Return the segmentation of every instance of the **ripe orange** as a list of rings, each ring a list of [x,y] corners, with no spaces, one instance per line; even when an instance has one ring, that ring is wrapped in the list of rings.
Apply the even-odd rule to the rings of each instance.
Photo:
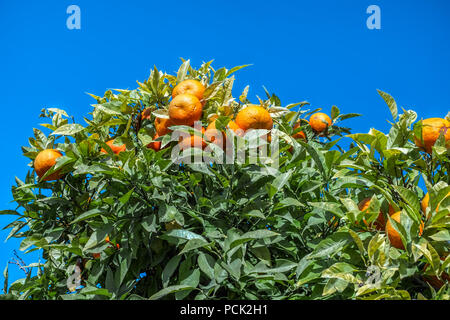
[[[120,145],[122,146],[117,146],[113,145],[114,141],[115,140],[110,140],[105,143],[110,147],[113,152],[113,153],[118,154],[121,152],[126,150],[126,145],[124,144]],[[107,154],[108,152],[103,148],[101,148],[101,152]]]
[[[196,148],[200,147],[203,149],[207,146],[206,141],[201,137],[197,135],[192,135],[192,136],[184,138],[180,137],[181,142],[179,142],[179,146],[180,150],[185,150],[192,147],[192,148]],[[205,131],[206,132],[204,128],[202,128],[202,134],[205,135]]]
[[[193,126],[194,122],[200,120],[203,111],[202,105],[197,97],[193,95],[189,94],[179,94],[172,100],[169,106],[169,116],[171,121],[176,125],[182,125]]]
[[[92,254],[94,258],[95,259],[99,259],[100,257],[100,253],[94,253]]]
[[[381,209],[377,218],[373,223],[373,224],[377,230],[381,230],[384,228],[385,224],[385,219]],[[367,212],[371,202],[371,197],[370,197],[363,199],[358,205],[359,210],[365,212]],[[364,218],[363,221],[367,226],[368,224]]]
[[[62,156],[61,152],[55,149],[45,149],[38,153],[34,161],[34,168],[37,174],[40,178],[45,175],[46,172],[53,167],[56,163],[57,158]],[[44,178],[44,181],[59,180],[61,177],[59,170]]]
[[[309,123],[312,129],[317,133],[323,133],[330,125],[331,127],[332,122],[330,118],[327,114],[323,113],[314,113],[310,118]]]
[[[216,120],[214,120],[210,122],[206,129],[205,134],[206,139],[209,141],[219,145],[222,144],[223,147],[223,143],[224,139],[226,136],[223,132],[222,135],[216,128]]]
[[[172,92],[172,98],[174,98],[179,95],[182,94],[190,94],[195,96],[200,100],[202,100],[205,89],[205,88],[201,82],[197,80],[185,80],[176,85]]]
[[[265,129],[270,130],[273,126],[273,122],[272,118],[270,114],[267,110],[260,106],[253,105],[245,108],[240,111],[237,115],[235,121],[238,127],[245,131],[251,129]]]
[[[398,249],[405,249],[401,240],[400,234],[396,231],[389,220],[388,220],[386,224],[385,230],[392,246]],[[399,211],[390,216],[392,219],[399,223],[400,223],[401,215],[401,211]],[[424,223],[422,221],[419,228],[419,236],[421,236],[423,232]]]
[[[448,120],[440,118],[430,118],[422,121],[422,141],[416,137],[415,142],[416,146],[424,150],[428,153],[432,153],[432,147],[435,143],[439,136],[442,131],[444,133],[447,148],[450,148],[450,123]]]
[[[300,131],[296,133],[292,136],[295,139],[301,139],[306,140],[306,136],[304,132],[302,131]],[[294,131],[298,128],[300,127],[300,122],[297,122],[294,126],[294,128],[293,126]]]
[[[427,193],[424,197],[421,202],[421,208],[423,213],[426,213],[426,208],[428,207],[430,198],[429,195],[429,193]],[[436,212],[438,212],[439,211],[440,203],[439,203],[436,208]],[[430,212],[427,217],[427,219],[429,219],[431,214]],[[450,195],[450,191],[447,195],[448,196]]]
[[[156,133],[160,136],[166,135],[168,133],[172,131],[168,128],[174,125],[172,121],[170,119],[166,118],[162,118],[156,117],[155,121],[154,125],[155,124]]]
[[[156,151],[159,151],[161,147],[161,141],[156,141],[149,143],[147,146],[147,148],[150,148]],[[153,136],[153,140],[155,140],[160,136],[156,133],[154,137]]]
[[[216,124],[214,119],[213,121],[211,121],[207,127],[205,134],[205,136],[208,141],[215,142],[219,143],[220,142],[215,140],[220,136],[220,135],[217,129],[216,128]],[[243,130],[237,125],[235,121],[231,120],[230,120],[227,125],[228,126],[230,130],[234,131],[237,135],[243,136]],[[223,140],[227,137],[225,133],[222,134],[222,138],[220,141],[224,145]]]

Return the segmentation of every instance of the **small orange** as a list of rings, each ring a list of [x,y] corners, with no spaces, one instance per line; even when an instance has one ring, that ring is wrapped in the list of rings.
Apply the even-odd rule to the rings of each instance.
[[[38,153],[34,161],[34,168],[37,174],[40,178],[45,175],[45,173],[53,167],[56,163],[57,158],[62,156],[61,152],[55,149],[45,149]],[[59,170],[44,178],[44,181],[59,180],[61,177]]]
[[[317,133],[323,133],[328,127],[332,125],[332,122],[330,118],[327,114],[323,113],[314,113],[310,118],[309,123],[312,129]]]
[[[207,127],[205,134],[208,141],[214,142],[217,137],[219,136],[216,126],[215,120],[212,120]],[[231,120],[230,120],[227,125],[229,129],[233,131],[238,135],[244,136],[243,135],[243,130],[237,125],[235,121]],[[226,138],[226,134],[224,132],[222,137]]]
[[[441,132],[444,134],[447,148],[450,148],[450,121],[440,118],[430,118],[422,121],[422,142],[419,138],[415,137],[415,145],[424,150],[428,153],[432,153],[432,147],[438,139]]]
[[[378,230],[382,230],[384,228],[385,224],[385,219],[381,209],[377,218],[373,223],[374,227]],[[358,205],[359,210],[365,212],[367,212],[371,202],[371,197],[370,197],[363,199]],[[363,221],[367,226],[368,224],[364,218]]]
[[[192,147],[192,148],[196,148],[200,147],[203,149],[207,146],[206,141],[201,137],[197,135],[193,135],[185,138],[181,137],[180,138],[181,142],[179,142],[179,146],[180,150],[185,150]],[[202,133],[204,136],[206,132],[204,128],[201,129]]]
[[[237,115],[235,121],[238,127],[245,131],[251,129],[264,129],[271,130],[273,126],[273,121],[271,116],[269,112],[264,108],[260,106],[252,105],[241,110]]]
[[[221,134],[216,128],[216,120],[212,120],[214,121],[210,122],[206,129],[205,134],[205,136],[207,140],[216,144],[223,144],[224,138],[227,136],[223,133]]]
[[[171,121],[176,125],[182,125],[193,126],[194,122],[200,120],[203,110],[202,105],[197,97],[193,95],[189,94],[179,94],[172,100],[169,106],[169,116]]]
[[[156,133],[160,136],[166,135],[168,133],[172,131],[169,128],[174,125],[172,121],[170,119],[166,118],[164,118],[156,117],[155,121],[154,125],[155,124]]]
[[[427,193],[424,197],[421,202],[421,208],[423,213],[426,213],[426,209],[429,205],[429,199],[430,201],[429,193]],[[440,203],[439,203],[436,208],[436,212],[438,212],[439,211]],[[427,217],[427,219],[429,219],[431,214],[430,212]],[[448,196],[450,195],[450,191],[447,195]]]
[[[201,82],[197,80],[189,79],[191,80],[185,80],[176,85],[172,92],[172,98],[174,98],[179,95],[182,94],[190,94],[195,96],[200,100],[202,100],[205,89],[205,88]]]
[[[120,153],[121,152],[126,150],[126,145],[124,144],[120,145],[122,146],[117,146],[113,144],[114,142],[114,140],[110,140],[106,142],[106,143],[116,155]],[[101,148],[101,152],[107,154],[108,152],[103,148]]]
[[[305,133],[302,131],[300,131],[296,133],[292,136],[295,139],[301,139],[305,140],[307,139]],[[298,128],[300,127],[300,122],[297,122],[294,126],[294,128],[293,126],[294,131]]]
[[[92,254],[94,258],[95,259],[99,259],[100,257],[100,253],[94,253]]]
[[[426,208],[428,207],[429,203],[430,196],[429,198],[429,193],[427,193],[424,197],[421,202],[421,208],[423,213],[426,213]],[[439,204],[437,208],[436,210],[438,210],[439,206]]]
[[[149,143],[147,146],[147,148],[150,148],[156,151],[159,151],[161,147],[161,141],[156,141]],[[155,140],[160,136],[156,133],[154,137],[153,136],[153,140]]]
[[[403,244],[401,240],[400,234],[396,231],[389,220],[388,220],[386,224],[385,230],[392,246],[398,249],[405,249]],[[399,211],[390,216],[392,219],[399,223],[400,223],[401,215],[401,211]],[[423,232],[424,222],[423,224],[422,220],[419,229],[419,236],[421,236]]]

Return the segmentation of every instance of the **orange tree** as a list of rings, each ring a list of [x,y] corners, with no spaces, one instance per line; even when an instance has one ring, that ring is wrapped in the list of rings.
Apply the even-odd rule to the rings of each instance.
[[[365,134],[353,134],[339,123],[358,114],[344,114],[334,105],[328,116],[319,109],[309,110],[307,101],[283,106],[277,96],[266,91],[267,97],[252,104],[248,97],[249,86],[235,99],[232,94],[234,72],[243,67],[213,69],[210,61],[195,69],[184,59],[176,75],[164,73],[154,68],[147,79],[134,90],[107,91],[102,97],[91,95],[96,101],[84,124],[75,123],[62,109],[43,109],[41,116],[49,120],[44,131],[36,129],[22,153],[31,160],[30,169],[23,182],[19,177],[11,190],[18,209],[0,211],[18,218],[5,227],[12,229],[8,237],[22,238],[20,249],[26,252],[41,250],[44,262],[31,264],[26,277],[9,284],[6,269],[3,299],[392,299],[448,299],[450,201],[448,120],[434,121],[431,129],[410,109],[399,115],[395,100],[386,93],[378,91],[391,110],[394,121],[388,134],[373,129]],[[256,146],[275,146],[257,161],[251,159],[194,163],[173,161],[173,151],[179,141],[188,141],[187,147],[197,155],[203,148],[219,155],[250,150],[250,142],[260,135]],[[172,136],[175,129],[185,133],[184,139]],[[237,143],[224,146],[218,143],[230,140]],[[201,121],[202,127],[191,127],[195,120]],[[419,203],[427,192],[427,203]],[[423,180],[427,190],[418,187]]]

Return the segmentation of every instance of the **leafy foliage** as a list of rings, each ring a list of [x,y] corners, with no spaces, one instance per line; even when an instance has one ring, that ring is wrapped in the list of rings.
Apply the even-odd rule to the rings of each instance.
[[[12,229],[8,237],[23,238],[20,249],[27,252],[41,249],[44,262],[26,266],[38,272],[8,285],[8,269],[4,270],[5,282],[3,299],[348,299],[449,299],[448,283],[438,291],[424,281],[426,276],[442,277],[449,272],[450,218],[449,154],[444,142],[437,142],[431,155],[421,152],[414,143],[414,135],[417,131],[417,114],[410,109],[398,114],[396,101],[389,95],[378,91],[388,105],[395,121],[388,134],[372,129],[366,134],[352,134],[339,122],[359,115],[343,113],[334,105],[331,112],[333,123],[325,137],[316,136],[305,119],[317,110],[307,110],[308,102],[299,102],[282,107],[280,99],[266,90],[267,98],[258,101],[270,111],[275,123],[271,138],[279,137],[279,167],[275,169],[266,163],[200,164],[174,164],[170,157],[174,142],[167,136],[160,138],[164,149],[155,151],[145,146],[154,139],[154,115],[165,117],[173,86],[185,79],[199,79],[206,87],[203,123],[212,115],[219,115],[218,128],[223,128],[242,106],[249,103],[247,86],[236,101],[232,95],[234,73],[243,67],[213,69],[210,61],[195,69],[184,59],[177,74],[171,75],[154,68],[149,77],[134,90],[108,90],[102,97],[91,95],[96,101],[84,125],[74,122],[65,111],[56,108],[42,110],[41,116],[49,121],[42,125],[49,133],[36,129],[22,153],[32,161],[41,150],[54,147],[64,154],[46,175],[60,169],[64,176],[61,180],[45,182],[39,179],[31,168],[23,182],[18,177],[12,191],[18,209],[0,212],[18,217],[4,228]],[[372,227],[380,209],[387,214],[389,204],[402,212],[402,223],[392,223],[406,245],[403,251],[392,247],[385,233]],[[418,185],[422,178],[431,196],[429,219],[421,212],[420,201],[425,193]],[[82,286],[70,293],[67,282],[77,269],[81,269]],[[111,139],[118,145],[126,144],[127,150],[115,155],[104,142]],[[367,213],[358,210],[358,202],[367,197],[373,197]],[[152,121],[140,118],[144,108],[152,108]],[[308,140],[295,140],[290,137],[302,129]],[[348,148],[342,144],[344,135],[352,140]],[[420,221],[424,223],[423,235],[418,236]],[[298,130],[291,129],[299,119],[302,125]]]

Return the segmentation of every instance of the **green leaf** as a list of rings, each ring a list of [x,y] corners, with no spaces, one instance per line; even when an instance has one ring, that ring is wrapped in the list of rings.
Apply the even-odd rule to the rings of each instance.
[[[135,188],[133,188],[130,190],[124,195],[120,198],[119,197],[119,201],[123,204],[126,204],[129,200],[131,196],[134,191]]]
[[[87,219],[100,215],[103,211],[97,208],[95,208],[85,212],[73,220],[70,224],[74,224]]]
[[[4,286],[3,288],[4,294],[7,294],[8,286],[8,280],[9,276],[8,267],[9,264],[7,263],[3,273],[4,279]]]
[[[265,229],[260,229],[262,230],[257,230],[248,232],[244,234],[230,244],[230,250],[237,246],[249,241],[258,239],[262,239],[279,235],[279,234],[269,230]]]
[[[51,135],[55,135],[72,136],[84,130],[84,127],[79,124],[67,124],[57,128],[53,133],[52,131]]]
[[[208,276],[211,280],[215,277],[214,273],[214,269],[215,261],[209,254],[207,254],[200,252],[198,256],[198,263],[200,270]]]
[[[332,237],[322,240],[308,257],[308,259],[315,259],[325,257],[330,257],[334,254],[340,250],[348,243],[348,239],[342,237],[338,238],[334,236],[335,240]]]
[[[393,119],[396,120],[398,116],[397,104],[396,103],[393,97],[387,93],[377,89],[377,91],[379,94],[381,96],[388,106],[391,112]]]
[[[168,236],[172,237],[186,240],[197,239],[202,240],[206,242],[206,241],[202,236],[190,231],[186,230],[179,229],[175,229],[165,233],[162,237],[166,237]]]
[[[104,241],[106,237],[113,229],[112,225],[108,224],[106,224],[93,232],[86,244],[83,250],[88,250],[93,248]]]
[[[112,295],[107,289],[94,287],[86,287],[81,290],[80,293],[87,295],[99,295],[109,297],[109,298],[113,296]]]
[[[210,244],[206,241],[202,239],[190,239],[186,244],[183,249],[180,253],[180,255],[190,251],[196,249],[209,245]]]
[[[180,254],[176,256],[172,257],[169,261],[165,266],[162,272],[161,277],[163,287],[167,287],[169,283],[171,275],[172,276],[173,275],[177,268],[181,259],[181,258]]]
[[[177,73],[177,82],[179,83],[185,80],[186,76],[190,66],[190,61],[189,59],[185,61],[184,61],[180,67]]]
[[[190,287],[195,289],[198,286],[200,278],[200,272],[199,268],[194,270],[189,270],[185,275],[181,275],[182,281],[181,279],[180,285],[190,286]],[[189,290],[180,291],[176,292],[175,296],[177,300],[179,300],[183,299],[189,295],[189,293],[194,289],[187,289]]]
[[[175,285],[163,289],[152,295],[149,299],[150,300],[158,300],[167,295],[170,294],[178,292],[187,290],[191,290],[195,289],[195,288],[188,285]]]

